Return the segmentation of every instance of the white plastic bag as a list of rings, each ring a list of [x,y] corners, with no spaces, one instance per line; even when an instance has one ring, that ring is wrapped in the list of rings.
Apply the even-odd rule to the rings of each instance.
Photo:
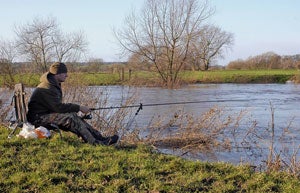
[[[17,136],[20,137],[22,137],[26,139],[31,138],[37,138],[37,134],[35,132],[35,128],[32,124],[28,123],[24,123],[22,128],[20,132]]]
[[[32,124],[28,123],[24,123],[22,128],[20,132],[17,136],[20,137],[22,137],[26,139],[41,138],[49,138],[51,136],[51,132],[47,129],[46,128],[41,126],[37,128],[35,128]]]

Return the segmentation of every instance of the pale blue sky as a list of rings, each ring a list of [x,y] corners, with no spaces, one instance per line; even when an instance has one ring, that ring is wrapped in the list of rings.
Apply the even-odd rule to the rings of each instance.
[[[216,8],[216,12],[213,18],[213,22],[224,30],[233,33],[235,38],[235,43],[232,51],[228,53],[227,57],[225,61],[235,60],[239,58],[243,59],[270,51],[272,51],[280,55],[287,55],[300,54],[300,0],[211,0],[211,2]]]
[[[210,0],[210,4],[216,8],[216,12],[211,19],[211,23],[220,27],[225,31],[233,33],[235,38],[235,42],[232,50],[227,52],[225,60],[219,60],[219,64],[223,65],[233,60],[244,59],[266,52],[271,51],[281,55],[285,55],[300,54],[300,1],[296,0]],[[12,40],[15,36],[14,31],[14,25],[31,22],[34,17],[41,16],[45,17],[50,16],[54,16],[60,24],[63,31],[68,32],[83,30],[86,35],[89,43],[90,57],[101,58],[105,61],[119,61],[120,59],[118,55],[119,51],[112,34],[112,28],[121,26],[125,16],[129,14],[133,8],[138,9],[142,7],[144,0],[0,0],[0,23],[1,29],[0,34],[0,38]]]

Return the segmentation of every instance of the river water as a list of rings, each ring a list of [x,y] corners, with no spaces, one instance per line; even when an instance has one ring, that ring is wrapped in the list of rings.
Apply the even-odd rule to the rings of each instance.
[[[114,106],[119,106],[124,99],[124,93],[130,96],[134,93],[137,97],[136,102],[137,105],[141,103],[145,106],[135,117],[134,122],[135,127],[147,127],[153,118],[159,116],[173,117],[175,112],[182,110],[187,113],[195,116],[199,116],[215,106],[222,107],[226,113],[231,114],[246,111],[247,113],[239,124],[239,129],[233,147],[229,150],[218,150],[208,153],[188,153],[183,156],[192,159],[207,161],[217,161],[228,162],[236,164],[243,162],[259,165],[263,163],[270,152],[268,148],[273,140],[274,142],[274,153],[289,162],[290,158],[294,156],[299,160],[300,156],[298,151],[300,143],[300,110],[299,106],[300,98],[300,85],[290,84],[195,84],[172,90],[168,89],[143,87],[112,86],[104,87],[93,87],[93,89],[100,90],[102,94],[105,93],[109,96],[109,105]],[[180,150],[164,148],[159,150],[165,153],[179,155],[183,154]],[[271,134],[272,123],[274,123],[274,138],[271,142]],[[272,117],[271,106],[274,110],[274,122],[272,122]],[[181,104],[159,105],[154,104],[179,103]],[[2,88],[0,98],[4,96]],[[248,144],[244,144],[246,137]],[[196,101],[200,103],[188,103]],[[255,125],[254,130],[251,125]],[[8,100],[2,98],[3,101]]]
[[[236,148],[233,148],[229,151],[217,151],[210,153],[185,154],[185,157],[207,161],[222,161],[237,164],[243,162],[259,165],[265,161],[270,152],[268,148],[273,141],[274,143],[274,153],[281,156],[282,159],[290,160],[291,157],[295,155],[300,159],[300,154],[296,152],[300,144],[300,110],[299,106],[300,98],[300,85],[290,84],[195,84],[172,90],[159,88],[135,88],[115,86],[109,87],[108,89],[112,97],[110,101],[112,106],[118,103],[121,99],[122,93],[136,92],[138,96],[137,104],[141,103],[145,105],[150,104],[155,104],[152,106],[146,106],[140,111],[136,117],[136,124],[140,127],[147,126],[154,116],[173,116],[176,111],[180,110],[198,116],[206,112],[211,108],[216,106],[221,107],[229,114],[236,113],[243,111],[247,112],[240,124],[237,139]],[[180,155],[183,152],[174,149],[161,149],[162,152]],[[199,103],[178,104],[166,105],[154,105],[156,104],[193,102],[198,100]],[[241,144],[247,136],[250,145]],[[271,131],[274,127],[274,139],[271,141]],[[254,123],[255,121],[255,128],[249,131]],[[272,114],[275,116],[272,122]]]

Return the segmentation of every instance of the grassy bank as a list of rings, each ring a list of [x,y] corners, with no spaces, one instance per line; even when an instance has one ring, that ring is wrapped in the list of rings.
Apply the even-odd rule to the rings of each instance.
[[[81,143],[77,137],[64,133],[64,137],[62,141],[56,134],[51,139],[27,140],[16,138],[7,140],[8,130],[0,126],[0,191],[3,192],[199,192],[203,191],[208,192],[300,192],[300,183],[299,179],[292,177],[285,173],[272,173],[256,172],[247,166],[235,166],[223,163],[210,163],[195,161],[189,161],[177,157],[155,153],[153,149],[145,146],[129,147],[115,147],[93,146]]]
[[[186,84],[199,83],[284,83],[288,80],[295,79],[295,77],[299,76],[299,72],[296,70],[218,70],[214,71],[186,71],[181,73],[180,75],[182,82]],[[158,75],[156,73],[148,72],[143,72],[139,71],[137,72],[133,72],[130,76],[127,72],[122,76],[118,73],[110,74],[112,73],[69,73],[69,78],[68,82],[71,82],[77,85],[116,85],[120,84],[131,85],[148,86],[159,85],[160,80]],[[19,74],[14,76],[14,82],[12,85],[17,82],[21,82],[28,86],[36,86],[39,82],[40,74]],[[4,86],[4,82],[8,81],[8,77],[0,76],[0,84]]]
[[[93,73],[68,73],[68,81],[66,81],[70,84],[81,85],[111,85],[122,84],[122,80],[121,82],[118,74]],[[20,82],[30,87],[34,87],[38,85],[40,81],[39,81],[41,74],[17,74],[13,76],[13,83],[9,80],[8,82],[8,78],[3,76],[0,76],[0,86],[9,84],[13,85]]]
[[[196,83],[285,83],[286,81],[291,79],[298,73],[297,70],[216,70],[218,71],[195,72],[185,72],[183,75],[183,80],[189,83],[193,82]]]

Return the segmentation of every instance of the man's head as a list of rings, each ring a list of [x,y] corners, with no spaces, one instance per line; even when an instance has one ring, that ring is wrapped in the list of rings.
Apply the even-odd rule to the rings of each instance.
[[[57,63],[53,63],[50,67],[49,72],[53,74],[56,74],[67,73],[67,68],[65,64],[64,63],[56,62]]]
[[[54,63],[50,66],[49,71],[52,75],[53,73],[55,78],[58,82],[64,82],[68,75],[67,74],[67,68],[65,64],[60,62],[55,62],[57,63]]]

